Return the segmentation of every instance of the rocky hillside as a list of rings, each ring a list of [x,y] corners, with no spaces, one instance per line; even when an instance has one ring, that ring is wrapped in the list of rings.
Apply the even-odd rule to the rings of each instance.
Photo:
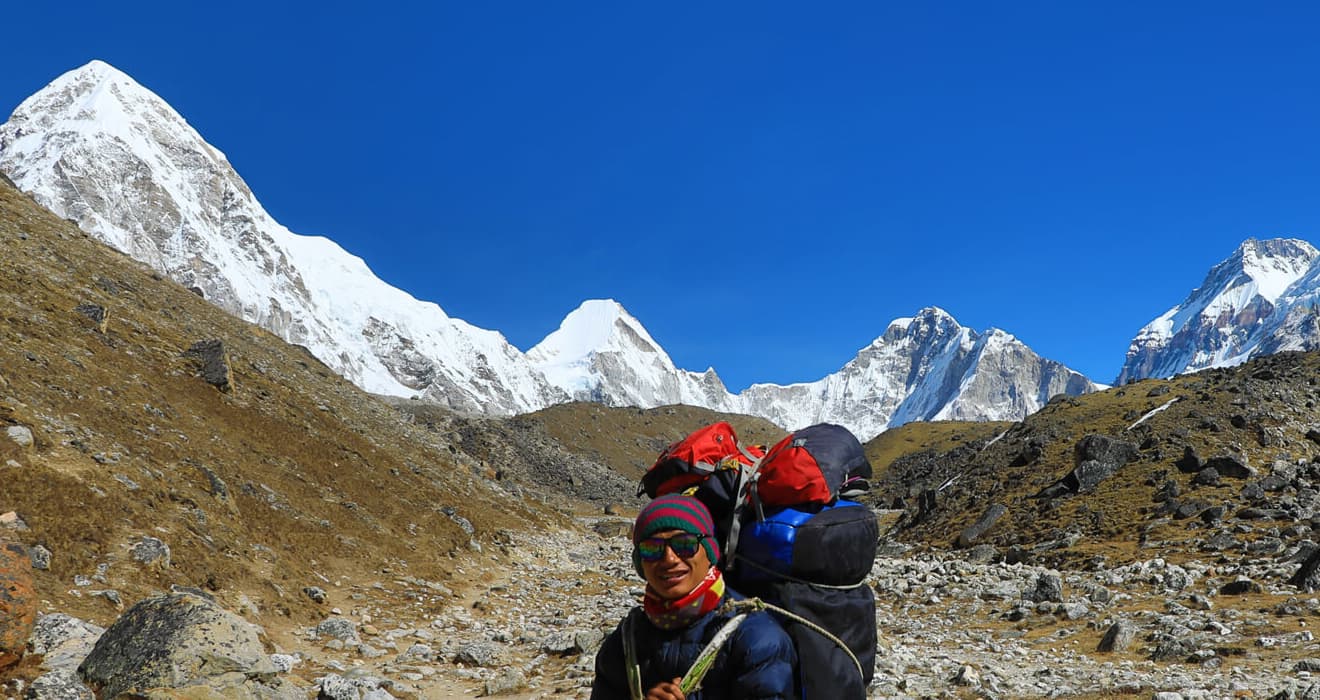
[[[44,607],[105,625],[134,600],[177,585],[207,591],[224,605],[244,610],[271,630],[319,622],[326,610],[300,592],[306,587],[348,585],[382,573],[461,591],[472,583],[470,571],[503,570],[508,562],[495,543],[512,531],[563,527],[574,500],[551,489],[518,490],[452,441],[354,387],[304,351],[233,317],[49,213],[5,182],[0,182],[0,309],[0,429],[0,535],[20,542],[45,557],[34,583]],[[413,600],[419,614],[443,602]]]
[[[874,496],[879,501],[903,504],[908,514],[899,539],[932,547],[992,545],[1000,556],[1064,566],[1096,568],[1133,560],[1153,551],[1172,562],[1202,557],[1232,560],[1275,556],[1314,538],[1312,526],[1320,521],[1320,353],[1293,353],[1264,357],[1232,369],[1209,370],[1168,380],[1147,380],[1083,397],[1062,397],[998,435],[941,451],[918,451],[893,461]]]

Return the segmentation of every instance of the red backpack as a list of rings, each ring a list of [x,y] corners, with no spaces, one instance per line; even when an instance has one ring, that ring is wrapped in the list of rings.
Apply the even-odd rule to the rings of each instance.
[[[703,483],[719,470],[742,470],[753,468],[766,452],[757,446],[742,446],[738,441],[735,431],[729,423],[721,421],[701,428],[667,447],[643,476],[639,485],[638,495],[645,493],[652,498],[671,493],[680,492]]]

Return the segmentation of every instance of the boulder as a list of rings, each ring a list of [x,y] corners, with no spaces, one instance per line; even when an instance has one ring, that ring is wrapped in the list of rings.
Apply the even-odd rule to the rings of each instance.
[[[227,354],[223,342],[216,339],[195,342],[184,355],[197,363],[199,375],[203,380],[223,391],[228,392],[233,387],[232,375]]]
[[[47,673],[35,679],[24,694],[24,700],[95,700],[94,694],[78,677],[75,671],[71,669],[65,669]]]
[[[226,697],[303,698],[303,693],[279,677],[260,640],[259,629],[204,597],[183,592],[151,597],[135,604],[107,629],[78,669],[79,676],[102,698],[114,698],[125,692],[141,695],[170,695],[186,691],[200,697],[212,693]]]
[[[43,655],[42,667],[52,671],[65,670],[74,671],[81,664],[105,630],[98,626],[63,613],[54,613],[38,617],[28,643],[28,649],[31,653]]]
[[[1063,602],[1063,590],[1061,578],[1057,574],[1043,573],[1036,578],[1033,589],[1024,593],[1024,598],[1036,603],[1049,602]]]
[[[1191,446],[1186,446],[1182,457],[1174,464],[1182,473],[1196,473],[1204,468],[1204,461]]]
[[[1204,463],[1204,468],[1215,470],[1219,476],[1228,478],[1245,479],[1255,476],[1255,470],[1246,464],[1245,458],[1230,455],[1212,457]]]
[[[155,537],[146,536],[133,545],[130,552],[131,558],[138,563],[164,570],[169,568],[171,560],[171,551],[167,544]]]
[[[32,431],[29,427],[21,425],[10,425],[5,428],[6,436],[20,447],[25,448],[29,448],[34,445],[35,439]]]
[[[1089,492],[1123,466],[1135,460],[1139,455],[1138,446],[1133,443],[1095,434],[1085,436],[1074,448],[1076,465],[1073,470],[1058,481],[1036,494],[1034,498],[1054,498],[1065,495]]]
[[[1289,584],[1302,590],[1308,592],[1320,590],[1320,548],[1316,548],[1305,560],[1297,572],[1288,580]]]
[[[978,518],[976,522],[966,528],[959,534],[957,542],[960,548],[967,548],[994,526],[1001,517],[1007,513],[1007,508],[1000,504],[993,504]]]
[[[13,665],[23,656],[36,619],[38,601],[33,586],[31,559],[26,549],[21,545],[0,539],[0,669]]]
[[[1209,486],[1215,486],[1219,485],[1221,477],[1220,473],[1216,468],[1208,466],[1197,472],[1191,482],[1196,485]]]
[[[1136,638],[1136,631],[1132,624],[1122,619],[1112,624],[1106,632],[1096,650],[1103,652],[1119,652],[1126,651]]]

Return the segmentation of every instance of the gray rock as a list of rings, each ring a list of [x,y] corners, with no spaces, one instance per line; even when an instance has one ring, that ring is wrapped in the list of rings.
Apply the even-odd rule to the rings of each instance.
[[[339,675],[332,674],[318,680],[319,690],[316,700],[361,700],[361,691],[354,682]]]
[[[1118,620],[1106,632],[1096,650],[1103,652],[1120,652],[1125,651],[1130,647],[1136,636],[1135,626],[1124,620]]]
[[[1069,474],[1037,494],[1036,498],[1052,498],[1072,493],[1087,493],[1118,470],[1138,457],[1139,451],[1137,444],[1091,433],[1077,443],[1074,450],[1076,466]]]
[[[485,643],[473,643],[465,645],[458,650],[455,656],[457,662],[480,667],[491,667],[498,666],[500,662],[498,649],[494,645]]]
[[[165,569],[169,569],[171,555],[170,548],[162,541],[153,537],[145,536],[131,548],[130,555],[133,560],[144,565]]]
[[[525,674],[518,668],[505,668],[492,678],[486,681],[484,685],[484,693],[488,696],[504,695],[516,692],[527,687],[527,680]]]
[[[259,693],[267,698],[303,698],[302,693],[289,683],[275,677],[276,670],[266,654],[256,627],[205,598],[186,593],[175,593],[141,600],[122,615],[105,631],[78,670],[80,677],[102,697],[112,698],[126,692],[204,686],[217,693],[234,697],[249,693]]]
[[[197,361],[199,376],[205,381],[223,391],[228,392],[232,387],[232,374],[229,363],[228,356],[222,341],[215,339],[195,342],[183,355]]]
[[[1242,595],[1252,593],[1260,593],[1263,589],[1259,584],[1246,577],[1238,577],[1233,581],[1226,584],[1220,588],[1219,592],[1223,595]]]
[[[1041,573],[1036,579],[1033,589],[1024,593],[1024,598],[1036,603],[1047,602],[1063,602],[1062,580],[1057,574]]]
[[[1192,479],[1192,483],[1196,485],[1211,486],[1218,486],[1221,480],[1220,474],[1216,468],[1207,466],[1198,472]]]
[[[6,428],[6,434],[9,439],[17,444],[21,447],[28,448],[32,447],[34,443],[34,436],[32,431],[29,427],[21,425],[11,425]]]
[[[42,668],[52,671],[61,670],[74,671],[90,652],[106,629],[63,613],[54,613],[38,617],[28,643],[28,648],[31,653],[43,655]]]
[[[339,641],[342,643],[355,645],[360,643],[360,637],[355,625],[349,620],[339,617],[332,617],[320,622],[315,629],[315,633],[318,638],[328,638]]]
[[[436,657],[435,651],[428,645],[417,643],[412,645],[399,656],[399,662],[419,661],[423,661],[427,662],[434,661]]]
[[[958,536],[958,547],[963,548],[970,547],[978,539],[991,529],[998,520],[1009,511],[1003,504],[993,504],[971,525],[964,529]]]
[[[299,660],[297,656],[279,653],[270,655],[270,661],[278,673],[289,673],[298,664]]]
[[[998,560],[1001,556],[999,551],[996,547],[986,544],[978,544],[966,550],[965,557],[967,562],[979,564],[990,564]]]
[[[321,604],[326,603],[327,595],[325,590],[315,586],[303,587],[303,593],[315,603]]]
[[[100,305],[89,303],[82,303],[75,307],[74,311],[92,321],[96,330],[101,333],[105,333],[107,325],[108,316],[106,308]]]
[[[48,549],[41,545],[36,545],[29,549],[29,555],[33,569],[45,571],[50,569],[52,554]]]
[[[95,696],[91,689],[84,685],[73,669],[63,669],[44,674],[35,679],[23,694],[24,700],[95,700]]]
[[[1227,478],[1246,479],[1255,476],[1255,471],[1246,463],[1245,458],[1233,455],[1223,455],[1208,459],[1205,463],[1205,468],[1214,468],[1219,476]]]

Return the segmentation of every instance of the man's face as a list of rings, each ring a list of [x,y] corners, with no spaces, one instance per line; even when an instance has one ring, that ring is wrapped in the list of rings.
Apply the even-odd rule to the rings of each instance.
[[[702,582],[711,567],[711,563],[704,547],[698,546],[696,552],[692,557],[685,559],[676,555],[671,547],[666,547],[663,556],[655,561],[642,561],[643,575],[657,595],[668,600],[676,600],[688,594]],[[668,539],[683,532],[679,530],[669,530],[653,534],[653,538]]]

